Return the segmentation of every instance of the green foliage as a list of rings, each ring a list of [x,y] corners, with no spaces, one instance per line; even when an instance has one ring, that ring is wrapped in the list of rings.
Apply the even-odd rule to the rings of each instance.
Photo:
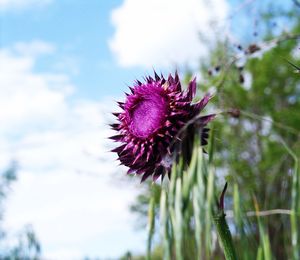
[[[215,232],[211,222],[212,217],[209,208],[213,205],[216,192],[215,186],[224,182],[224,178],[230,181],[230,187],[226,202],[227,209],[233,209],[228,216],[229,226],[233,231],[233,240],[239,259],[300,259],[300,199],[300,174],[298,164],[300,153],[300,75],[287,61],[300,66],[300,49],[296,49],[300,38],[300,23],[298,15],[298,22],[290,34],[284,33],[278,37],[272,36],[272,30],[266,30],[267,48],[271,38],[273,46],[267,51],[262,43],[253,53],[245,52],[254,46],[250,44],[242,55],[227,43],[220,43],[211,58],[211,63],[219,67],[218,72],[212,75],[207,74],[208,65],[201,66],[201,73],[204,77],[205,86],[201,85],[201,93],[212,86],[216,87],[213,109],[222,111],[211,125],[214,131],[213,152],[209,152],[209,170],[199,177],[199,173],[195,175],[194,165],[190,164],[190,172],[183,172],[185,186],[175,181],[168,192],[163,192],[161,212],[164,228],[162,234],[162,243],[158,247],[171,248],[165,258],[169,260],[173,253],[172,246],[184,248],[183,259],[217,259],[221,256],[220,249],[213,239]],[[180,185],[184,198],[181,212],[167,212],[165,209],[170,201],[176,205],[177,192]],[[175,223],[183,223],[173,234],[166,220],[168,213]],[[279,208],[279,214],[262,212]],[[143,207],[150,201],[145,195]],[[139,202],[135,206],[137,210],[141,206]],[[196,216],[192,222],[188,216]],[[189,179],[193,185],[188,185]],[[196,181],[198,186],[193,186]]]
[[[15,162],[14,162],[8,167],[9,168],[1,173],[0,174],[0,240],[5,235],[4,232],[1,227],[1,221],[3,218],[3,203],[10,189],[11,185],[16,179],[16,168],[17,166]]]
[[[1,233],[0,242],[0,259],[7,260],[20,260],[18,259],[27,260],[35,260],[40,259],[41,250],[41,246],[31,226],[27,226],[22,229],[16,237],[9,237],[16,241],[13,245],[9,244],[7,240],[7,233],[1,226],[1,221],[3,218],[3,204],[4,200],[7,196],[11,188],[12,183],[17,179],[16,170],[17,172],[17,165],[14,161],[9,168],[5,171],[0,174],[0,213],[1,211],[0,220],[0,235]]]
[[[292,191],[300,193],[298,184],[292,186],[293,178],[298,174],[294,167],[294,159],[289,154],[282,143],[282,139],[288,148],[292,150],[297,159],[300,154],[300,87],[300,76],[283,58],[289,59],[298,64],[299,60],[293,59],[292,54],[295,50],[297,41],[293,40],[285,40],[271,50],[263,54],[261,58],[249,58],[242,73],[251,75],[252,81],[250,88],[246,88],[244,84],[239,82],[238,70],[234,66],[227,72],[227,78],[218,90],[223,94],[218,97],[215,106],[227,111],[233,108],[241,112],[238,118],[231,114],[220,118],[213,124],[216,131],[215,164],[220,170],[227,169],[235,183],[236,187],[240,187],[239,200],[242,204],[242,211],[253,211],[251,194],[256,194],[261,209],[291,209],[293,202],[300,199],[292,198]],[[298,259],[300,245],[298,240],[297,244],[291,242],[290,223],[287,216],[273,215],[265,219],[264,228],[260,218],[258,227],[253,219],[242,219],[240,210],[235,209],[237,216],[237,225],[243,239],[238,240],[241,252],[245,246],[245,232],[240,229],[246,226],[248,230],[247,239],[263,241],[262,252],[264,259],[270,259],[266,252],[271,251],[278,259]],[[299,237],[299,220],[293,228],[293,232]],[[295,215],[295,220],[300,218],[299,211]],[[255,243],[251,248],[256,249]],[[241,224],[241,219],[246,223]]]
[[[150,182],[146,182],[146,186],[136,199],[135,203],[131,204],[130,210],[138,216],[137,223],[137,227],[140,228],[145,228],[148,222],[147,223],[147,218],[144,217],[148,215],[148,208],[152,195],[154,198],[155,217],[158,213],[158,211],[160,199],[160,194],[161,190],[160,185]]]

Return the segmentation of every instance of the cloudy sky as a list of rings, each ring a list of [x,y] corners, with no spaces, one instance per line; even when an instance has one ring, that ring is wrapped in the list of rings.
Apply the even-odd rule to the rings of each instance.
[[[146,232],[134,230],[134,218],[127,209],[141,188],[139,182],[129,182],[123,177],[124,169],[117,166],[114,155],[108,152],[111,144],[106,138],[111,134],[107,125],[112,119],[109,113],[115,109],[114,101],[123,98],[123,93],[135,78],[141,78],[153,68],[163,72],[188,64],[192,66],[201,58],[205,58],[214,33],[228,30],[224,22],[229,13],[227,0],[213,0],[209,2],[202,0],[115,0],[111,1],[31,0],[0,0],[0,170],[4,170],[13,159],[18,162],[18,181],[14,184],[6,205],[5,227],[14,233],[27,224],[31,223],[42,245],[44,257],[48,259],[78,259],[83,256],[118,257],[128,250],[143,252]]]

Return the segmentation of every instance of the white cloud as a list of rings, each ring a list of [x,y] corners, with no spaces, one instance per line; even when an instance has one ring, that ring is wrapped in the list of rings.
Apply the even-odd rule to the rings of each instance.
[[[38,40],[34,40],[29,43],[19,42],[14,45],[13,48],[15,52],[23,56],[36,57],[42,54],[49,54],[54,53],[56,47],[51,44],[43,41]]]
[[[0,0],[0,10],[6,10],[4,11],[11,10],[18,10],[27,8],[32,7],[43,6],[48,4],[52,2],[52,0]]]
[[[207,56],[208,49],[208,45],[212,43],[212,39],[215,38],[213,31],[217,27],[224,23],[224,19],[228,13],[228,6],[226,0],[213,0],[209,1],[201,0],[188,0],[184,1],[180,0],[124,0],[123,4],[112,12],[111,18],[112,22],[115,27],[115,32],[109,43],[111,49],[115,55],[120,65],[125,66],[129,66],[140,65],[148,67],[167,67],[171,65],[183,65],[197,62],[199,58]],[[224,26],[218,31],[224,34]]]
[[[13,133],[19,131],[19,127],[25,127],[35,125],[49,124],[54,121],[57,121],[57,115],[66,113],[66,94],[70,92],[73,88],[66,75],[48,74],[41,74],[33,73],[35,58],[34,56],[30,56],[28,52],[16,54],[10,50],[4,49],[0,51],[0,68],[1,72],[0,77],[1,86],[0,87],[1,92],[0,101],[0,123],[6,127],[0,129],[0,133],[7,132]],[[18,44],[12,48],[14,49],[22,44]],[[33,55],[37,55],[38,49]],[[30,44],[29,49],[34,45]]]
[[[34,72],[39,55],[53,52],[56,48],[46,43],[27,43],[19,43],[11,47],[0,50],[0,93],[0,151],[1,155],[0,169],[4,168],[11,159],[16,159],[20,166],[18,173],[19,180],[14,184],[12,194],[8,197],[5,221],[6,228],[17,230],[28,223],[32,223],[42,244],[45,257],[50,259],[76,259],[88,254],[103,257],[117,257],[128,249],[140,248],[143,244],[143,235],[132,232],[133,221],[128,210],[129,203],[134,200],[137,190],[136,183],[129,183],[125,187],[120,178],[123,169],[118,168],[114,157],[109,151],[109,142],[106,138],[111,134],[106,125],[106,121],[110,116],[109,111],[114,105],[107,98],[97,102],[86,100],[70,99],[75,87],[67,74],[43,73]],[[117,178],[118,184],[112,181],[113,177]],[[119,172],[115,174],[117,168]]]

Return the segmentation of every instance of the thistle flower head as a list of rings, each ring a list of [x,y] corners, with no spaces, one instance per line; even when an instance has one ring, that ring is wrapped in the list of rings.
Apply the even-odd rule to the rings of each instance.
[[[118,134],[110,138],[122,144],[112,151],[117,153],[120,163],[130,168],[128,173],[134,173],[142,175],[142,181],[146,180],[151,175],[154,181],[161,176],[163,177],[166,173],[170,173],[171,166],[178,153],[183,151],[178,147],[184,147],[186,142],[191,141],[187,137],[187,133],[198,131],[201,135],[201,141],[202,145],[207,144],[208,130],[205,125],[213,119],[215,115],[199,116],[199,114],[209,101],[212,96],[206,94],[200,102],[193,104],[192,100],[195,95],[196,89],[196,83],[195,79],[190,82],[186,91],[182,90],[180,81],[177,72],[174,77],[170,74],[168,78],[160,77],[155,73],[155,78],[150,77],[146,77],[145,82],[136,81],[133,87],[130,87],[131,93],[127,95],[125,102],[118,102],[123,112],[113,114],[117,117],[118,123],[110,125],[115,130]]]

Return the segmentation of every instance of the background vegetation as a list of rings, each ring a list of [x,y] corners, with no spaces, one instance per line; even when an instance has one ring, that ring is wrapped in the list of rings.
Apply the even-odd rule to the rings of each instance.
[[[7,233],[2,224],[4,209],[5,200],[9,194],[12,183],[17,180],[17,164],[13,161],[6,171],[0,173],[0,260],[16,260],[14,259],[30,260],[39,259],[41,254],[41,246],[34,232],[32,227],[30,225],[26,226],[16,234],[7,234]]]
[[[206,64],[201,64],[199,73],[202,77],[198,92],[201,96],[213,86],[216,94],[213,100],[211,110],[221,112],[215,121],[210,124],[213,134],[210,142],[212,154],[203,157],[212,162],[214,177],[212,186],[215,194],[220,194],[226,179],[230,183],[225,202],[225,209],[239,259],[300,259],[300,245],[299,241],[300,225],[300,174],[298,163],[300,156],[300,71],[292,64],[300,66],[300,22],[299,9],[295,3],[294,9],[285,12],[281,9],[271,8],[261,12],[259,31],[263,32],[263,37],[240,44],[220,40],[217,46],[211,53],[211,60]],[[199,204],[203,211],[199,218],[202,223],[201,252],[200,259],[223,259],[223,254],[216,240],[216,232],[211,220],[210,209],[216,202],[208,196],[208,180],[204,177],[205,192]],[[149,183],[148,191],[140,195],[131,209],[139,218],[141,226],[147,224],[147,210],[151,197],[155,197],[156,233],[160,229],[159,200],[162,186]],[[183,248],[184,259],[198,259],[196,242],[197,238],[195,210],[193,207],[194,221],[189,220],[187,233]],[[152,259],[162,259],[165,238],[154,234],[155,244],[152,255]],[[286,18],[291,26],[289,31],[277,29],[276,22]],[[186,73],[186,80],[191,79],[192,73]],[[191,190],[190,201],[191,206],[194,198]],[[144,259],[144,256],[137,256],[132,259]],[[175,248],[172,253],[175,258]]]
[[[199,64],[200,83],[198,92],[200,96],[213,87],[215,96],[211,103],[210,110],[220,113],[211,125],[211,137],[208,148],[209,154],[205,156],[198,148],[193,152],[198,159],[194,169],[195,177],[188,196],[183,193],[182,198],[186,206],[182,212],[185,221],[181,244],[183,259],[224,259],[223,253],[217,241],[212,212],[215,205],[215,197],[219,196],[226,180],[229,184],[225,202],[225,210],[239,259],[299,259],[300,223],[300,171],[298,166],[300,155],[300,71],[293,67],[290,63],[300,66],[300,3],[295,0],[290,10],[284,10],[269,6],[262,9],[255,27],[251,27],[246,34],[253,36],[244,39],[242,43],[234,43],[221,36],[218,43],[212,48],[209,61]],[[149,221],[148,210],[150,204],[154,207],[150,218],[152,225],[148,226],[151,236],[148,244],[152,259],[162,259],[166,248],[171,246],[165,242],[176,243],[178,234],[162,230],[169,225],[161,225],[164,205],[177,203],[175,198],[171,199],[166,195],[165,184],[156,184],[149,182],[141,194],[131,208],[138,220],[137,228],[145,227]],[[36,259],[40,257],[41,247],[31,228],[27,227],[13,240],[17,243],[11,243],[1,223],[3,208],[3,202],[8,194],[10,185],[16,178],[16,167],[12,166],[0,175],[0,259]],[[147,256],[134,256],[129,252],[121,259],[145,259]],[[289,30],[280,28],[277,23],[283,20],[288,21]],[[182,174],[189,174],[181,171],[177,168],[172,176],[183,178]],[[186,81],[190,80],[194,72],[187,70],[185,74]],[[169,258],[176,255],[175,245],[170,251]],[[200,185],[201,194],[197,194],[193,185]],[[175,183],[174,196],[181,196]]]

